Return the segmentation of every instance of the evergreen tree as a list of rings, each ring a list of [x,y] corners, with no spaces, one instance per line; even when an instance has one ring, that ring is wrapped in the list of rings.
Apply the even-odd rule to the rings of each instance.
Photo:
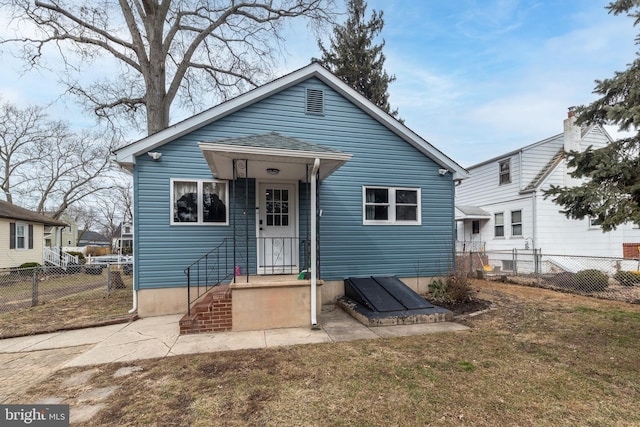
[[[637,130],[635,136],[616,141],[603,148],[595,150],[589,147],[583,152],[572,151],[566,154],[569,166],[575,168],[571,177],[586,179],[580,186],[566,187],[553,186],[545,193],[545,197],[553,197],[554,201],[562,207],[562,211],[568,218],[579,219],[586,217],[597,218],[600,222],[603,232],[613,230],[619,225],[630,222],[640,225],[640,56],[624,71],[615,73],[614,77],[597,82],[594,92],[602,96],[587,106],[577,107],[578,124],[616,124],[622,130]],[[606,7],[613,15],[626,14],[635,19],[634,26],[640,23],[640,0],[616,0]],[[640,35],[635,42],[640,44]]]
[[[378,45],[373,44],[374,40],[381,32],[384,25],[383,12],[373,11],[370,20],[365,23],[365,16],[367,5],[363,0],[348,0],[348,19],[344,25],[336,25],[333,30],[333,35],[330,40],[332,45],[327,50],[319,40],[318,45],[323,55],[320,60],[314,59],[330,70],[346,83],[386,112],[397,118],[398,113],[397,109],[392,111],[388,101],[388,85],[395,80],[395,76],[389,76],[384,69],[385,55],[381,52],[385,44],[384,40]]]

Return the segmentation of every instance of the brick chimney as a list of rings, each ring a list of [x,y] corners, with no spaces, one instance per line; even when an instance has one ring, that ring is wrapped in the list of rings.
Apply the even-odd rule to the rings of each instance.
[[[568,152],[572,150],[576,151],[580,151],[581,139],[581,128],[575,124],[577,119],[575,116],[575,112],[571,107],[568,112],[568,117],[564,121],[564,150]]]

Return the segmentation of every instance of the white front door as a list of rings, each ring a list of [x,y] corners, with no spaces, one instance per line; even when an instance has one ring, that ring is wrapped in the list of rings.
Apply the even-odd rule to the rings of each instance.
[[[258,274],[298,274],[298,262],[299,242],[296,236],[297,224],[297,196],[295,184],[281,183],[270,183],[265,182],[259,183],[258,206],[257,256],[258,260]]]

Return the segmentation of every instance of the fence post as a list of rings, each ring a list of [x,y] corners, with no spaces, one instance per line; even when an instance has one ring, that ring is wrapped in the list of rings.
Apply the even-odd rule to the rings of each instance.
[[[106,295],[108,298],[110,294],[111,278],[111,264],[109,263],[107,263],[107,270],[106,275],[107,285],[106,289],[107,289]]]
[[[38,305],[38,285],[37,272],[37,268],[33,267],[32,282],[32,307]]]

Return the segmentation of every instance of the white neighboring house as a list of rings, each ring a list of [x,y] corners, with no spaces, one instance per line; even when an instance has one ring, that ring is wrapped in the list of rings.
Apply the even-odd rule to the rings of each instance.
[[[127,255],[131,255],[133,252],[133,226],[131,222],[126,221],[121,223],[116,229],[113,234],[112,243],[112,247],[115,253]]]
[[[584,151],[587,147],[600,148],[613,141],[603,128],[597,125],[581,128],[575,124],[576,118],[572,111],[564,122],[564,132],[530,145],[469,167],[470,177],[462,182],[456,190],[457,251],[506,251],[539,249],[544,254],[563,256],[568,255],[579,255],[595,257],[620,257],[637,258],[640,241],[640,229],[632,224],[625,224],[610,232],[604,233],[592,219],[574,220],[566,218],[551,198],[545,199],[543,192],[552,185],[571,186],[580,182],[569,176],[564,152],[569,150]],[[488,258],[492,266],[510,270],[511,262],[509,257]],[[623,254],[623,244],[628,249]]]

